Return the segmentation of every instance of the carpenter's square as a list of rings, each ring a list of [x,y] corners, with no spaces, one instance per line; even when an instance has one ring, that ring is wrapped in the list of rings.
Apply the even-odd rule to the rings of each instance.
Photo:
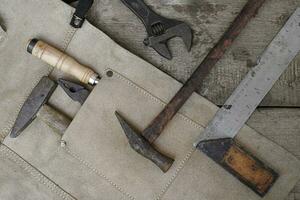
[[[186,23],[173,19],[169,19],[159,15],[153,11],[147,6],[143,0],[120,0],[139,17],[145,26],[148,35],[146,39],[144,40],[144,44],[151,47],[158,53],[162,56],[168,59],[173,59],[169,49],[167,45],[168,40],[175,37],[181,37],[188,51],[190,51],[192,44],[192,30]]]
[[[300,8],[298,8],[290,18],[278,34],[269,45],[258,61],[256,66],[252,69],[249,72],[226,102],[223,107],[219,109],[215,116],[201,135],[200,140],[196,143],[196,147],[207,155],[261,196],[265,195],[275,181],[278,175],[252,155],[235,143],[234,138],[239,131],[244,125],[259,104],[291,62],[300,50]]]
[[[53,92],[57,86],[55,82],[48,77],[44,76],[35,87],[23,105],[20,111],[10,134],[11,138],[16,138],[37,116],[43,120],[47,124],[58,132],[61,133],[69,124],[71,120],[63,114],[59,112],[54,108],[46,104]],[[71,97],[74,101],[78,101],[79,103],[83,104],[85,100],[89,95],[89,91],[81,86],[75,83],[61,79],[58,82],[61,87],[62,87],[69,97]]]

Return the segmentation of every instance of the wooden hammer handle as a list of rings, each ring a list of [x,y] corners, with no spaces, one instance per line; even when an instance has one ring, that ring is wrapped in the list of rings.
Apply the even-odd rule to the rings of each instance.
[[[230,138],[224,138],[226,139],[207,140],[200,142],[197,147],[199,149],[212,159],[237,178],[249,187],[256,193],[261,196],[265,195],[271,187],[278,177],[278,174],[270,168],[262,163],[259,159],[254,156],[243,149]]]
[[[79,63],[73,58],[71,57],[59,50],[42,41],[35,39],[31,39],[28,44],[27,49],[28,52],[44,61],[50,65],[57,68],[62,71],[71,75],[75,77],[83,83],[92,85],[96,85],[98,83],[99,77],[96,73],[87,67]]]

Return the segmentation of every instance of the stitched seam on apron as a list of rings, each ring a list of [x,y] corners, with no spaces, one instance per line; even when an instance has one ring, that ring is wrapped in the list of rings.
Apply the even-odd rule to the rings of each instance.
[[[66,150],[66,152],[76,159],[81,163],[90,169],[90,170],[106,180],[106,181],[120,192],[128,197],[133,200],[137,199],[131,195],[120,187],[106,176],[104,175],[105,174],[100,172],[88,162],[83,159],[78,155],[72,152],[67,146],[61,147]],[[167,191],[178,175],[179,173],[184,167],[187,161],[189,160],[196,149],[193,146],[189,152],[185,155],[184,159],[182,159],[179,165],[167,183],[163,186],[161,191],[159,193],[158,191],[158,196],[154,199],[159,200],[160,200]],[[165,106],[165,103],[160,99],[155,97],[155,96],[148,92],[144,89],[138,86],[131,81],[114,70],[110,69],[106,69],[105,71],[106,71],[110,70],[115,72],[115,74],[118,79],[123,81],[140,92],[142,94],[148,98],[164,106]],[[182,119],[197,129],[202,128],[202,126],[198,124],[184,115],[179,113],[178,114],[181,118]]]
[[[158,103],[163,106],[167,105],[165,104],[167,103],[157,97],[146,91],[145,89],[138,86],[132,81],[128,79],[116,71],[111,69],[108,69],[104,71],[114,71],[117,77],[121,80],[127,83],[128,85],[133,87],[138,91],[150,99]],[[177,115],[182,119],[190,124],[196,128],[202,129],[203,127],[196,122],[184,115],[179,112],[175,115]]]
[[[6,124],[8,124],[1,130],[0,135],[0,141],[3,141],[4,139],[9,133],[14,124],[19,113],[24,103],[27,99],[31,93],[31,92],[38,83],[43,76],[48,76],[54,69],[53,67],[47,64],[42,65],[49,68],[46,69],[46,72],[42,73],[42,75],[32,79],[34,80],[32,85],[29,90],[26,91],[26,95],[19,98],[21,103],[18,105],[15,111]],[[67,32],[62,42],[63,43],[62,50],[65,51],[72,40],[75,34],[77,29],[73,28],[74,27],[69,26],[67,30]]]
[[[9,159],[15,163],[26,172],[34,179],[38,182],[44,185],[54,193],[60,197],[65,200],[75,200],[75,198],[73,197],[68,193],[51,180],[31,165],[27,162],[21,157],[4,144],[0,144],[1,146],[0,153],[5,157]]]
[[[157,197],[156,200],[158,200],[162,199],[163,195],[164,195],[175,180],[177,177],[179,173],[184,167],[186,163],[191,157],[193,153],[194,153],[196,149],[194,147],[188,152],[190,153],[187,153],[185,157],[181,162],[179,165],[179,166],[176,170],[174,174],[170,179],[166,185],[164,186],[162,190]]]
[[[167,191],[178,175],[179,173],[184,167],[186,163],[191,157],[193,153],[194,153],[196,149],[193,146],[192,148],[186,155],[182,161],[181,161],[174,174],[163,188],[159,194],[156,198],[156,200],[160,200]],[[107,69],[106,71],[110,70],[115,72],[116,77],[128,84],[130,86],[134,88],[142,94],[149,98],[149,99],[153,100],[158,103],[164,106],[166,105],[166,103],[160,99],[156,97],[147,91],[143,88],[140,87],[133,82],[122,75],[116,71],[111,69]],[[186,116],[178,112],[177,115],[181,117],[180,118],[187,122],[196,128],[203,128],[202,126],[197,123]]]
[[[89,163],[83,159],[79,156],[74,153],[68,148],[65,146],[66,147],[62,147],[66,152],[77,160],[82,164],[85,166],[94,173],[101,177],[121,193],[129,198],[129,199],[133,200],[137,199],[131,195],[123,189],[120,187],[106,176],[95,168]]]

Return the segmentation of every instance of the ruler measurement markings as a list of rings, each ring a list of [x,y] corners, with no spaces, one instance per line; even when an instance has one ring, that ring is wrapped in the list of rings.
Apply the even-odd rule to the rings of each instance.
[[[256,66],[251,69],[234,92],[228,99],[222,108],[220,108],[214,118],[205,130],[199,141],[197,143],[205,139],[211,139],[224,138],[228,137],[233,138],[238,132],[251,115],[260,102],[273,86],[274,84],[300,50],[300,9],[297,9],[285,25],[269,45],[264,52],[258,61]]]

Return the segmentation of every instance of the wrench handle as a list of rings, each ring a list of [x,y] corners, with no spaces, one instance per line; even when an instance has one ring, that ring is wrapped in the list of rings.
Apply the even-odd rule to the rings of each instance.
[[[131,11],[135,13],[135,15],[139,17],[143,22],[146,25],[148,22],[149,16],[152,15],[156,15],[156,13],[149,8],[145,3],[143,0],[121,0]]]
[[[71,57],[59,50],[42,41],[35,39],[31,39],[27,47],[27,51],[50,65],[59,69],[60,70],[73,76],[85,84],[95,85],[98,83],[99,79],[99,75],[87,67],[79,63],[73,58]]]
[[[157,24],[164,24],[165,26],[165,21],[171,22],[172,21],[161,16],[156,13],[147,5],[145,3],[143,0],[120,0],[137,16],[138,16],[145,26],[148,34],[150,36],[155,35],[155,32],[152,27],[156,25]]]

